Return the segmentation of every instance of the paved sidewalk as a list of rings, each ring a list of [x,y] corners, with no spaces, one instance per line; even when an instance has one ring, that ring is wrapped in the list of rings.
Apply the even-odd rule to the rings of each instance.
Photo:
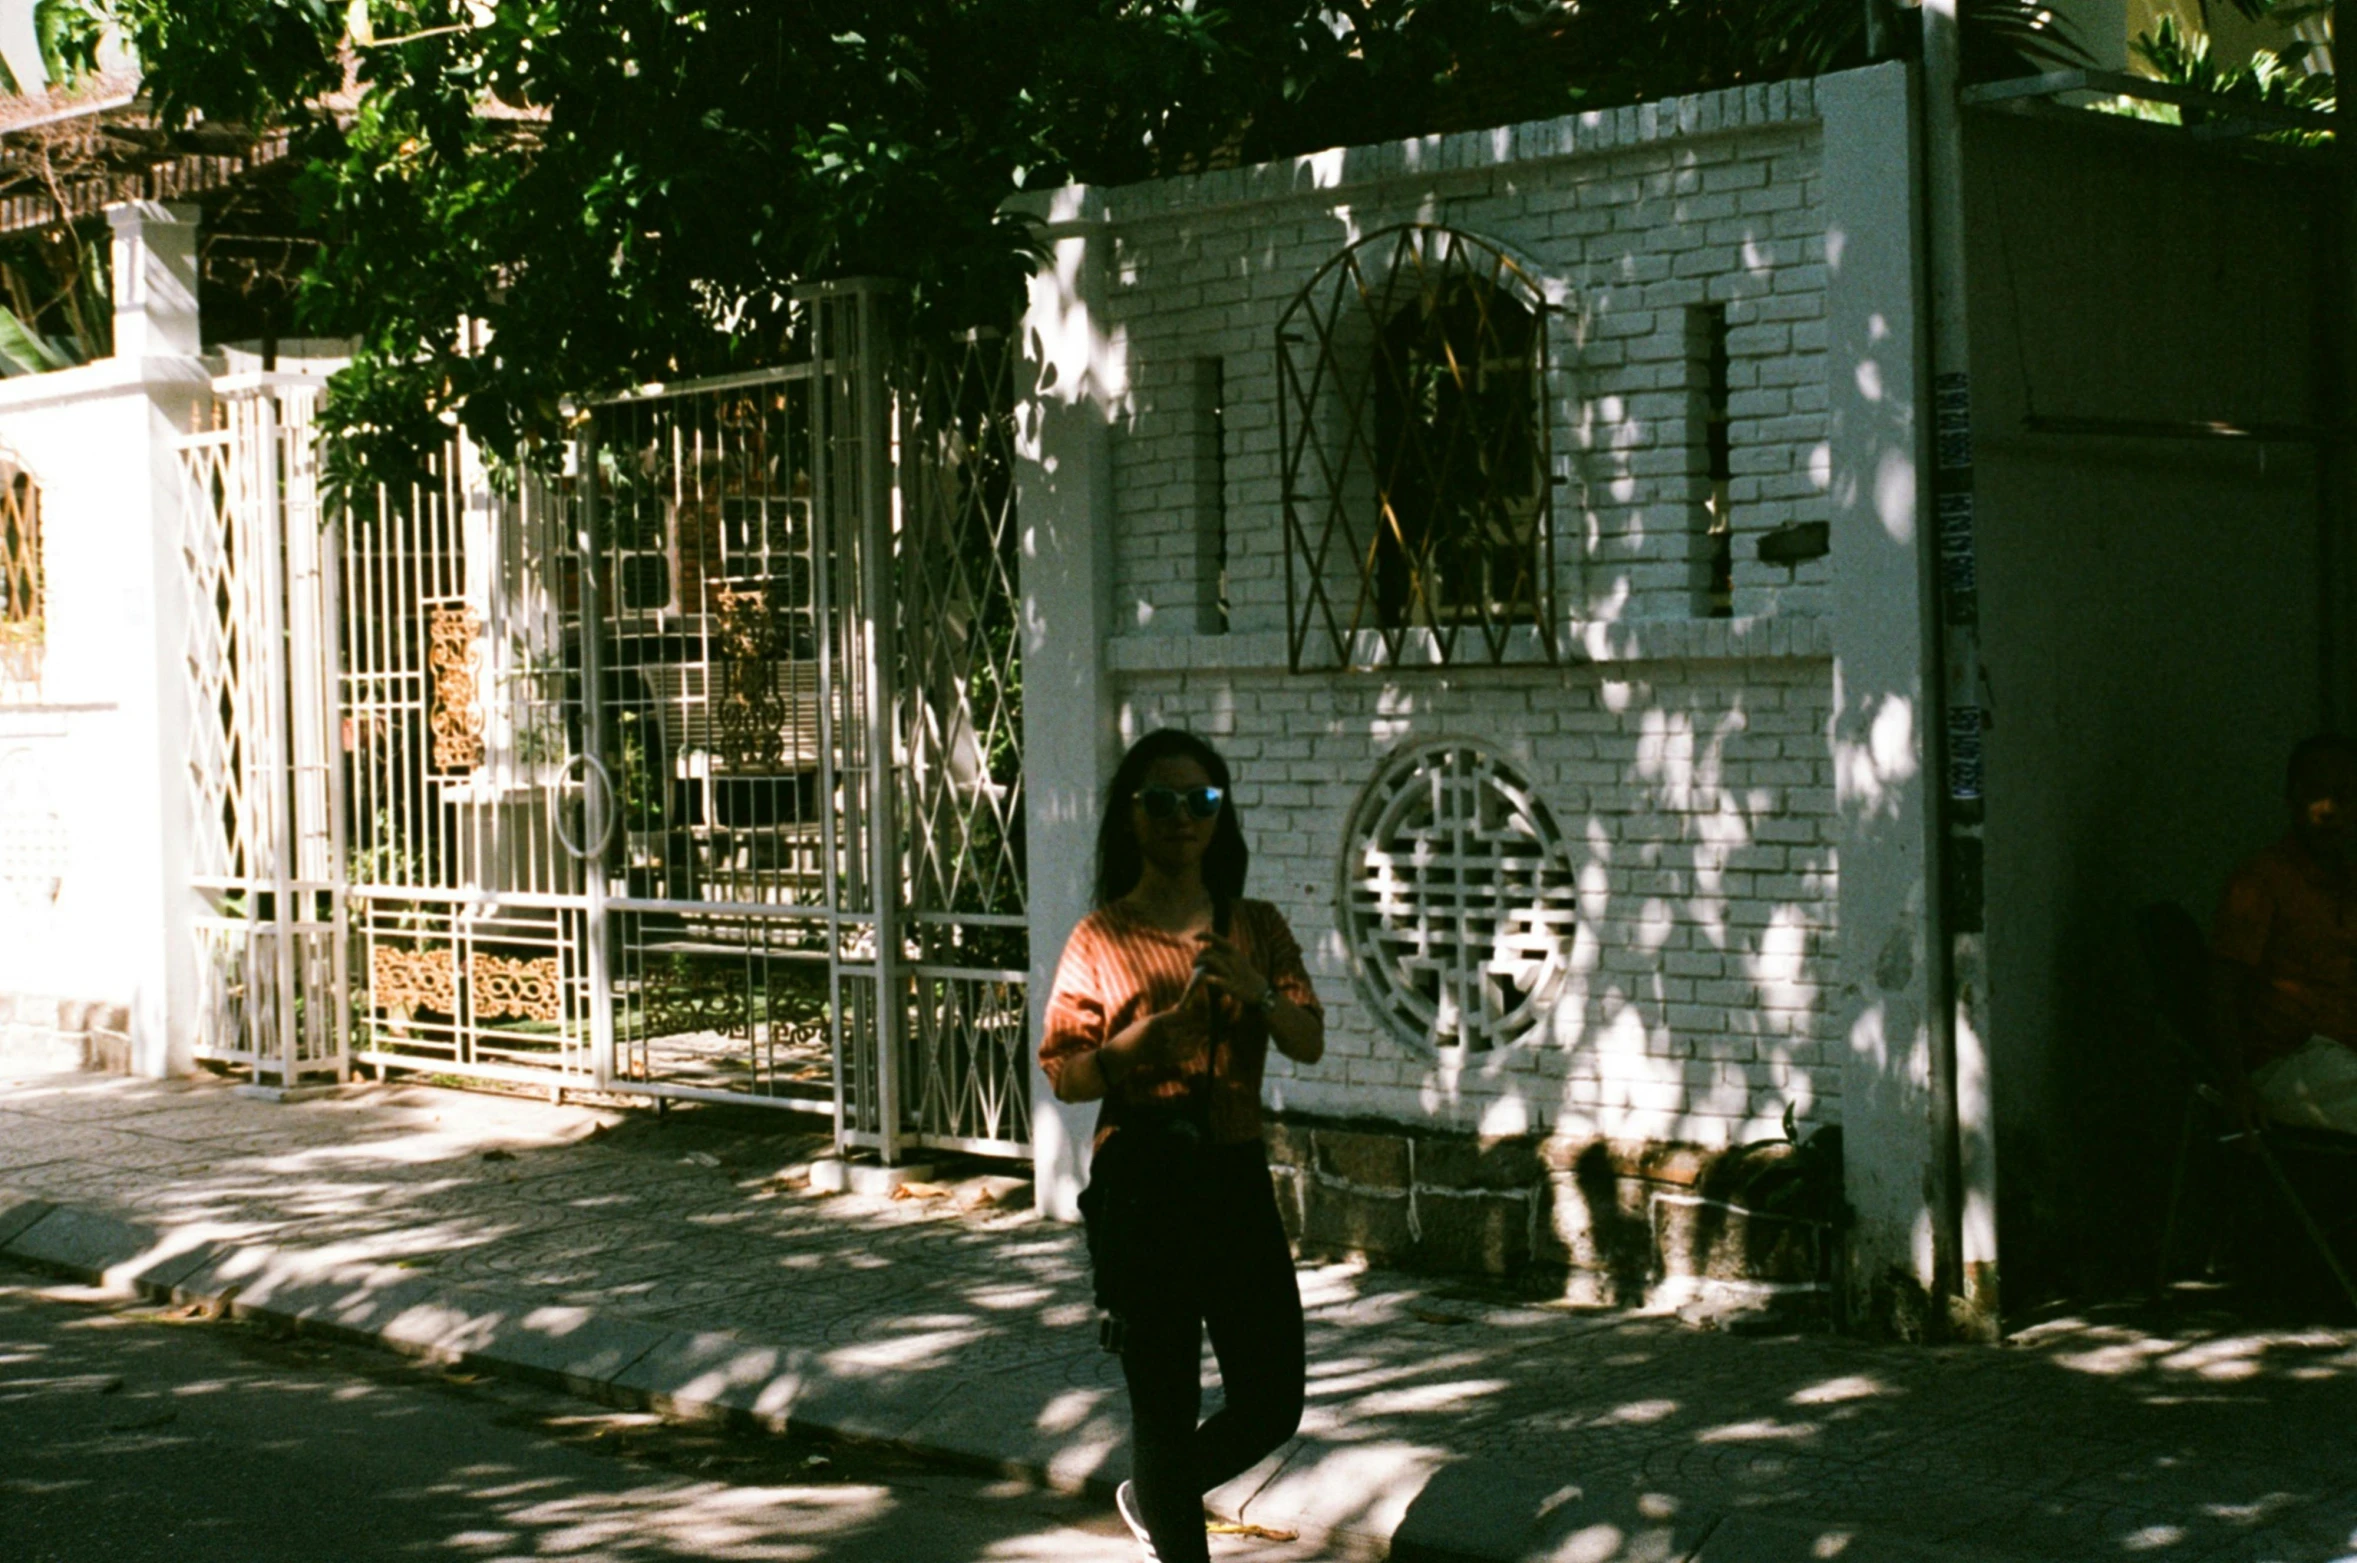
[[[719,1408],[913,1445],[1102,1489],[1127,1469],[1117,1372],[1093,1344],[1079,1236],[1020,1211],[811,1193],[790,1173],[824,1142],[747,1111],[622,1112],[405,1086],[286,1106],[240,1098],[219,1084],[54,1075],[0,1079],[0,1252],[50,1266],[376,1336],[399,1348],[492,1360],[598,1394],[690,1409]],[[1655,1318],[1503,1303],[1357,1266],[1304,1266],[1313,1382],[1303,1435],[1214,1500],[1249,1523],[1301,1533],[1297,1546],[1226,1543],[1237,1557],[1355,1556],[1605,1563],[2154,1558],[2331,1563],[2357,1556],[2357,1336],[2334,1332],[2150,1335],[2117,1325],[2060,1320],[2004,1348],[1889,1349],[1822,1337],[1734,1337]]]

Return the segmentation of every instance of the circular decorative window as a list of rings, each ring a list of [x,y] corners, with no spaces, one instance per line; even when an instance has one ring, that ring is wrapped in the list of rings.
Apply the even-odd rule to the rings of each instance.
[[[1413,750],[1395,759],[1371,784],[1351,817],[1343,871],[1341,922],[1356,969],[1376,1009],[1402,1037],[1424,1047],[1482,1052],[1509,1046],[1525,1038],[1546,1015],[1562,983],[1577,915],[1575,874],[1558,829],[1529,783],[1498,757],[1472,744],[1450,743]]]

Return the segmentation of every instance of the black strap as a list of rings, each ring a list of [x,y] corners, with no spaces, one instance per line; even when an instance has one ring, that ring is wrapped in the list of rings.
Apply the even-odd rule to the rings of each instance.
[[[1199,1084],[1189,1090],[1186,1108],[1187,1117],[1201,1131],[1203,1143],[1210,1144],[1210,1122],[1213,1078],[1218,1064],[1219,1050],[1224,1040],[1225,1020],[1225,995],[1220,993],[1207,994],[1206,1068]],[[1229,937],[1233,906],[1225,897],[1216,897],[1214,903],[1213,932],[1222,939]]]

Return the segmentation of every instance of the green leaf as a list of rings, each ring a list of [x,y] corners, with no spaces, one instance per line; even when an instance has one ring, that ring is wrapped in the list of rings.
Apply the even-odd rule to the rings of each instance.
[[[0,361],[11,375],[46,373],[71,366],[71,360],[62,356],[46,341],[27,326],[12,309],[0,305]]]
[[[36,0],[31,13],[35,40],[49,85],[70,86],[97,68],[97,53],[103,37],[104,21],[85,0]]]

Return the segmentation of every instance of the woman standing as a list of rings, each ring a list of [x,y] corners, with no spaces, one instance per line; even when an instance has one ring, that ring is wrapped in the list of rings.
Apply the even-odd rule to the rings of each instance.
[[[1247,1470],[1294,1433],[1301,1414],[1305,1376],[1302,1307],[1261,1138],[1260,1086],[1270,1044],[1299,1064],[1315,1064],[1324,1049],[1323,1017],[1292,933],[1273,906],[1243,898],[1249,857],[1222,758],[1199,737],[1167,729],[1140,739],[1116,769],[1101,821],[1096,908],[1070,936],[1049,1002],[1041,1063],[1061,1101],[1102,1101],[1092,1160],[1090,1235],[1102,1296],[1113,1300],[1133,1419],[1133,1481],[1122,1483],[1116,1502],[1150,1561],[1198,1563],[1207,1557],[1201,1495]],[[1200,1340],[1207,1326],[1219,1367],[1225,1404],[1201,1424]]]

